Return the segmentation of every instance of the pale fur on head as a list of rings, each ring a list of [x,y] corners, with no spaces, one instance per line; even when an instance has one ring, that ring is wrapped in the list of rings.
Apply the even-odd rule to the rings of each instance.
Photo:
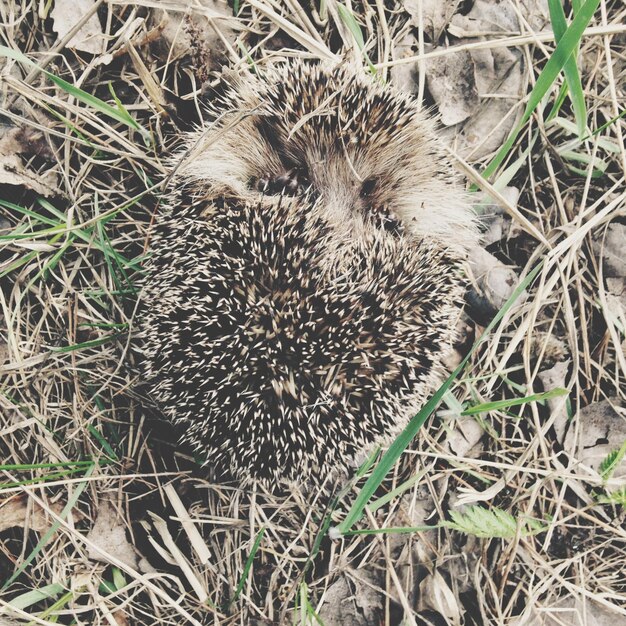
[[[250,181],[264,179],[277,179],[295,169],[302,173],[339,228],[358,234],[368,211],[383,207],[418,237],[433,241],[463,256],[476,240],[475,218],[458,176],[450,165],[437,137],[434,120],[421,110],[413,98],[380,83],[355,65],[293,61],[267,69],[261,78],[250,73],[226,76],[226,92],[212,111],[214,120],[187,136],[187,153],[175,157],[177,176],[210,188],[212,194],[234,194],[249,202],[258,199],[259,192]]]

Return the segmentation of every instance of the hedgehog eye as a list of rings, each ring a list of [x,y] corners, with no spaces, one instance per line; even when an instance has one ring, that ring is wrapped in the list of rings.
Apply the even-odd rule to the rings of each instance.
[[[377,180],[374,178],[367,178],[362,184],[360,192],[360,196],[364,198],[370,196],[374,191],[377,185]]]

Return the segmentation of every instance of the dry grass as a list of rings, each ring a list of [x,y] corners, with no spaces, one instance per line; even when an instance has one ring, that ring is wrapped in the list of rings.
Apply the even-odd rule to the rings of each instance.
[[[0,583],[0,613],[38,624],[359,624],[537,624],[562,601],[554,623],[577,624],[575,611],[585,605],[615,624],[626,623],[626,535],[623,504],[601,504],[602,496],[624,488],[623,474],[605,475],[581,460],[590,423],[582,410],[608,398],[617,407],[626,400],[625,307],[617,310],[601,256],[609,224],[626,224],[626,126],[622,117],[576,148],[588,161],[577,176],[559,150],[571,137],[546,117],[550,106],[538,109],[517,143],[515,158],[531,145],[510,183],[522,191],[516,207],[485,180],[480,185],[504,206],[509,235],[492,244],[489,250],[524,276],[541,259],[544,265],[525,300],[515,303],[491,337],[473,356],[447,405],[423,431],[376,496],[404,484],[412,475],[419,478],[360,522],[361,530],[429,525],[435,528],[407,534],[351,535],[332,541],[325,532],[324,520],[339,524],[358,490],[353,484],[330,509],[328,495],[341,485],[325,485],[323,494],[295,490],[278,495],[210,483],[191,459],[173,445],[174,436],[136,393],[130,350],[136,276],[147,245],[147,231],[168,175],[161,159],[181,129],[195,117],[206,65],[240,67],[252,60],[259,67],[286,54],[328,57],[359,48],[333,2],[326,3],[327,15],[303,9],[296,1],[247,0],[238,22],[220,19],[195,35],[223,42],[220,56],[201,44],[183,50],[169,49],[155,5],[180,11],[188,3],[102,3],[98,10],[112,62],[65,48],[73,32],[57,42],[45,3],[0,1],[1,43],[24,54],[55,75],[115,106],[108,85],[149,137],[62,89],[39,71],[7,59],[1,70],[2,115],[24,167],[54,191],[41,201],[44,190],[23,178],[24,185],[0,184],[1,222],[0,363]],[[580,66],[592,132],[622,113],[626,102],[626,10],[621,2],[606,0],[581,40]],[[426,52],[420,36],[415,56],[400,63],[417,63],[461,49],[520,46],[523,51],[528,92],[554,46],[552,33],[523,30]],[[378,0],[364,11],[361,3],[352,3],[372,63],[386,73],[405,14]],[[476,503],[508,511],[520,524],[511,537],[479,537],[436,524],[450,519],[450,513]],[[544,390],[539,374],[561,363],[569,398],[486,412],[460,422],[460,404],[516,398]],[[489,160],[465,162],[452,145],[452,154],[474,183]],[[459,427],[476,441],[458,455]],[[542,522],[541,533],[521,532],[528,517]],[[623,432],[624,411],[617,408],[615,431]],[[478,324],[467,319],[468,338],[480,332]],[[598,177],[592,176],[598,158],[607,165]],[[47,591],[47,596],[24,596],[33,590]],[[552,88],[552,101],[560,88],[561,76]],[[566,104],[559,115],[572,121]]]

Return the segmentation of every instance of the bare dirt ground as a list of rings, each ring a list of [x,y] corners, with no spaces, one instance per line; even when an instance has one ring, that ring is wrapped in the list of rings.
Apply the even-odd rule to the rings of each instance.
[[[619,0],[601,0],[573,43],[576,62],[548,77],[554,52],[593,2],[566,2],[559,22],[556,4],[541,0],[277,1],[273,0],[209,1],[0,0],[0,589],[0,624],[233,624],[616,625],[626,624],[626,165],[626,6]],[[167,183],[166,157],[181,132],[201,122],[202,96],[224,68],[261,72],[268,64],[299,55],[314,58],[352,57],[382,79],[414,94],[440,118],[442,140],[467,180],[482,226],[481,247],[472,252],[467,269],[471,279],[454,368],[499,310],[503,318],[476,349],[438,408],[368,503],[364,515],[346,534],[337,533],[378,459],[349,482],[274,494],[211,482],[137,389],[131,350],[136,283],[148,248],[148,230]],[[516,138],[498,168],[488,168],[513,132]],[[522,280],[527,286],[513,303],[507,301]]]

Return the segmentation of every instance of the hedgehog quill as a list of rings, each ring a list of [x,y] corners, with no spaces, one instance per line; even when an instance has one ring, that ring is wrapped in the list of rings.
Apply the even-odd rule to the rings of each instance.
[[[348,469],[359,455],[394,436],[417,411],[442,373],[442,360],[451,347],[465,286],[460,264],[475,239],[474,222],[462,186],[439,146],[433,124],[415,101],[347,64],[335,66],[317,62],[292,61],[267,69],[263,75],[225,79],[228,86],[207,114],[207,127],[186,136],[187,151],[177,165],[166,208],[158,215],[150,241],[150,254],[137,315],[143,383],[165,417],[181,427],[183,441],[217,473],[248,483],[257,479],[270,486],[290,482],[321,481],[331,473]]]

